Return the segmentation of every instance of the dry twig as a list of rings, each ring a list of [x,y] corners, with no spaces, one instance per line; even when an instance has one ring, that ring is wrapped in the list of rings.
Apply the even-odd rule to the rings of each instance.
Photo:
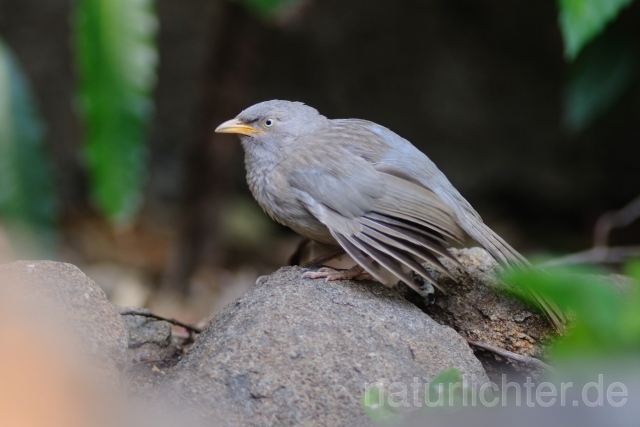
[[[640,257],[640,246],[614,247],[608,247],[612,230],[627,227],[640,217],[640,195],[624,207],[617,211],[607,212],[599,217],[594,228],[594,244],[591,249],[562,257],[545,262],[540,266],[549,267],[563,265],[571,265],[587,263],[620,263],[632,257]]]
[[[149,310],[140,308],[132,307],[127,307],[121,309],[119,314],[123,316],[129,315],[140,316],[146,317],[168,322],[177,326],[183,327],[191,333],[201,333],[203,329],[193,326],[189,325],[177,320],[160,316],[150,312]]]
[[[534,366],[549,371],[553,371],[553,367],[547,364],[536,358],[531,357],[518,354],[496,346],[471,339],[471,338],[464,337],[467,342],[472,345],[479,348],[490,351],[496,354],[512,360]]]
[[[564,265],[572,265],[588,263],[596,264],[601,263],[614,264],[621,263],[630,258],[636,257],[640,257],[640,246],[628,246],[626,247],[594,248],[581,252],[553,259],[541,264],[542,267],[552,267]]]
[[[640,217],[640,195],[620,210],[604,213],[597,221],[594,230],[594,248],[604,248],[608,247],[610,234],[613,229],[619,228],[623,228],[628,226]]]

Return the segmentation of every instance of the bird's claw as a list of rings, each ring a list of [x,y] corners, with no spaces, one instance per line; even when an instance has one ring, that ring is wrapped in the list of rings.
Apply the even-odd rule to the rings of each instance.
[[[333,277],[338,275],[342,271],[327,267],[323,267],[315,271],[308,271],[303,273],[302,277],[305,278],[316,279],[323,278],[327,279],[324,281],[334,280],[338,280]]]
[[[412,271],[411,276],[415,284],[419,287],[420,291],[419,292],[427,306],[431,305],[435,303],[435,288],[431,283]]]
[[[372,276],[364,271],[360,266],[357,265],[347,270],[341,270],[328,267],[323,267],[315,271],[310,271],[303,273],[302,277],[314,279],[324,278],[325,282],[339,280],[374,280]]]

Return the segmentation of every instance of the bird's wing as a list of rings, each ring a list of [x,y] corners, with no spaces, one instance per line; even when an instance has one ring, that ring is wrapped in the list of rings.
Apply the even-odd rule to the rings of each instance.
[[[501,264],[507,268],[522,270],[531,269],[531,264],[494,231],[484,224],[480,216],[441,172],[430,159],[406,140],[385,127],[364,120],[335,120],[337,128],[350,128],[356,127],[360,129],[356,134],[368,134],[373,145],[363,145],[364,148],[373,146],[376,161],[375,168],[381,172],[387,173],[412,182],[422,187],[429,189],[447,203],[456,219],[456,224],[468,235],[483,247]],[[554,302],[546,300],[536,293],[529,291],[539,307],[560,332],[562,331],[566,321],[564,314]],[[369,148],[368,156],[372,156]]]
[[[505,267],[518,268],[526,268],[530,266],[527,260],[488,227],[484,224],[480,216],[449,181],[446,177],[428,157],[409,142],[392,131],[384,127],[371,122],[360,120],[337,120],[337,128],[351,127],[356,127],[360,129],[356,134],[367,133],[379,153],[376,164],[377,169],[413,182],[432,191],[448,204],[453,212],[459,226],[468,235],[482,246],[499,262]]]
[[[376,262],[419,292],[410,275],[403,270],[404,265],[437,286],[436,282],[420,263],[425,261],[449,276],[448,270],[438,261],[436,255],[446,256],[457,264],[456,259],[445,249],[446,238],[461,240],[465,234],[457,225],[449,208],[435,193],[412,182],[383,170],[377,170],[375,164],[365,157],[357,155],[344,147],[333,145],[330,155],[339,158],[340,163],[317,155],[303,163],[308,167],[296,169],[288,175],[289,184],[299,199],[314,216],[327,227],[336,240],[362,267],[379,280],[384,282],[372,261]]]

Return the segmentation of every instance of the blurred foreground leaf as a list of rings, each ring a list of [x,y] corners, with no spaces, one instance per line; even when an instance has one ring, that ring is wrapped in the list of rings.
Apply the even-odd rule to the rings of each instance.
[[[418,405],[427,413],[435,408],[444,409],[460,408],[469,406],[478,401],[476,392],[470,385],[465,383],[463,376],[459,369],[455,367],[451,367],[438,372],[429,382],[424,399],[424,404]],[[383,384],[375,384],[367,388],[363,395],[362,402],[365,413],[369,419],[379,426],[403,425],[407,415],[406,404],[411,402],[407,401],[407,388],[400,388],[396,394],[391,390],[385,391]]]
[[[571,313],[572,321],[567,332],[555,343],[551,351],[557,359],[572,360],[583,358],[605,358],[640,353],[640,294],[637,284],[640,279],[640,266],[635,265],[628,271],[633,273],[635,282],[622,285],[605,276],[594,274],[598,271],[571,269],[547,271],[533,270],[525,272],[510,272],[505,276],[505,280],[529,289],[554,302],[565,311]]]
[[[636,70],[636,62],[633,48],[626,42],[612,39],[605,36],[588,46],[576,62],[572,64],[569,79],[565,86],[563,105],[564,125],[570,132],[577,132],[583,130],[597,118],[614,106],[633,82]]]
[[[437,407],[460,407],[468,405],[472,400],[473,389],[464,382],[462,374],[456,367],[451,367],[441,371],[433,377],[429,383],[428,394],[426,397],[426,408]]]
[[[43,125],[35,106],[34,100],[27,82],[14,57],[5,44],[0,39],[0,215],[7,225],[12,239],[21,239],[16,242],[19,248],[34,251],[51,250],[56,234],[57,202],[45,145]],[[26,243],[31,247],[20,247]]]
[[[570,60],[575,59],[582,48],[603,30],[609,22],[615,18],[622,8],[631,4],[633,0],[559,0],[558,3],[560,11],[559,18],[560,25],[565,47],[565,57]]]
[[[146,169],[145,131],[152,111],[151,93],[156,77],[157,55],[155,39],[158,24],[153,9],[152,0],[78,0],[75,21],[76,55],[80,77],[79,97],[81,112],[84,120],[86,155],[91,179],[92,193],[99,207],[109,218],[118,222],[127,222],[136,213],[141,201],[141,189]]]
[[[398,425],[404,419],[403,408],[393,404],[381,386],[373,385],[366,390],[362,397],[362,406],[367,417],[377,426],[389,426]]]

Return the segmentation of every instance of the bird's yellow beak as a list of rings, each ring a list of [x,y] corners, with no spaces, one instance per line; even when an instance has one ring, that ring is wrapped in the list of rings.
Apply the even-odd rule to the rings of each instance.
[[[241,121],[237,119],[232,119],[225,122],[218,126],[215,130],[216,133],[225,133],[240,134],[248,136],[251,136],[258,133],[263,133],[263,131],[246,124]]]

